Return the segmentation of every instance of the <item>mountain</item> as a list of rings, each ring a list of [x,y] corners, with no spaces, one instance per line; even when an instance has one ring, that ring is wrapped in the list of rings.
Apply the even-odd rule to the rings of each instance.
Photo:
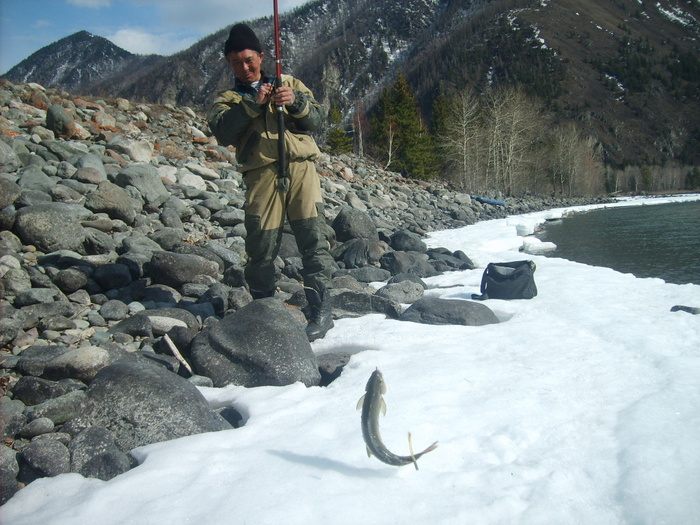
[[[498,85],[517,85],[541,100],[558,121],[574,121],[601,145],[606,163],[615,166],[676,163],[700,165],[700,3],[686,0],[556,0],[315,0],[281,17],[283,70],[301,77],[323,103],[335,103],[348,118],[355,108],[370,108],[384,87],[392,84],[399,71],[406,77],[418,97],[425,120],[430,123],[434,101],[441,91],[472,87],[482,94]],[[109,50],[99,37],[78,33],[35,54],[22,63],[22,76],[13,68],[6,76],[12,80],[36,81],[47,86],[63,86],[79,80],[77,92],[99,96],[120,96],[139,101],[207,107],[216,92],[231,85],[234,79],[220,52],[230,27],[226,27],[171,57],[135,57],[118,48]],[[273,72],[272,19],[268,17],[250,22],[268,51],[264,68]],[[58,78],[55,65],[58,61],[67,75]],[[48,52],[60,43],[61,53]],[[89,52],[92,41],[99,51]]]
[[[135,55],[117,46],[107,39],[84,31],[80,31],[45,47],[34,53],[7,72],[5,77],[15,82],[35,82],[48,87],[60,87],[68,91],[90,93],[93,85],[106,78],[111,78],[125,74],[129,71],[138,70],[165,60],[165,57],[155,55],[145,56]]]

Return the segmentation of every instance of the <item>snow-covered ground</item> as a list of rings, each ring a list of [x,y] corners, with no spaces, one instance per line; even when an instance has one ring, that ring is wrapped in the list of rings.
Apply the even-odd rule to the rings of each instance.
[[[491,262],[530,258],[536,261],[537,298],[520,301],[485,300],[502,323],[480,327],[420,325],[373,315],[339,321],[326,338],[313,344],[315,353],[350,352],[353,357],[340,378],[326,388],[284,387],[202,389],[213,407],[234,405],[248,420],[241,429],[193,436],[136,449],[140,466],[108,482],[68,474],[31,483],[0,510],[3,525],[244,524],[382,524],[655,524],[690,525],[700,523],[700,316],[669,310],[676,304],[700,307],[700,286],[668,284],[659,279],[640,279],[608,269],[518,252],[523,245],[537,253],[538,240],[521,236],[539,223],[564,211],[558,210],[480,223],[466,228],[432,234],[428,244],[466,252],[480,268]],[[382,370],[387,386],[387,414],[380,422],[384,442],[395,454],[408,455],[407,431],[411,431],[416,451],[438,439],[439,447],[419,460],[419,469],[389,466],[366,456],[356,404],[374,368]],[[431,296],[467,300],[478,291],[482,268],[428,278]],[[619,205],[647,203],[636,199]]]

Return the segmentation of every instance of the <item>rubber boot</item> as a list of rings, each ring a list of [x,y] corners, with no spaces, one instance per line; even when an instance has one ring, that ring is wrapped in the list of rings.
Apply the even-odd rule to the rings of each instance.
[[[309,304],[308,311],[308,323],[306,329],[307,338],[310,342],[324,337],[326,334],[334,325],[332,317],[332,299],[329,290],[325,290],[321,295],[315,290],[307,287],[305,290],[307,300]]]

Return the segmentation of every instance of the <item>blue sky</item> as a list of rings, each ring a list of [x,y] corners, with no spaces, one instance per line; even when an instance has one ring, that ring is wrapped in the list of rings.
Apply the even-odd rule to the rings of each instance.
[[[273,15],[273,0],[0,0],[0,75],[41,48],[81,30],[107,38],[124,49],[133,53],[146,54],[154,53],[168,55],[186,48],[205,36],[233,23]],[[285,12],[310,0],[278,0],[280,12]]]

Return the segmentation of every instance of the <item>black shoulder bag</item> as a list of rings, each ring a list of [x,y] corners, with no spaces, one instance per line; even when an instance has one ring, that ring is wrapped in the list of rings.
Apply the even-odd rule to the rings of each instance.
[[[534,281],[535,263],[529,259],[521,261],[498,263],[489,263],[483,273],[481,284],[481,295],[473,293],[472,298],[477,300],[494,299],[531,299],[537,295],[537,288]]]

